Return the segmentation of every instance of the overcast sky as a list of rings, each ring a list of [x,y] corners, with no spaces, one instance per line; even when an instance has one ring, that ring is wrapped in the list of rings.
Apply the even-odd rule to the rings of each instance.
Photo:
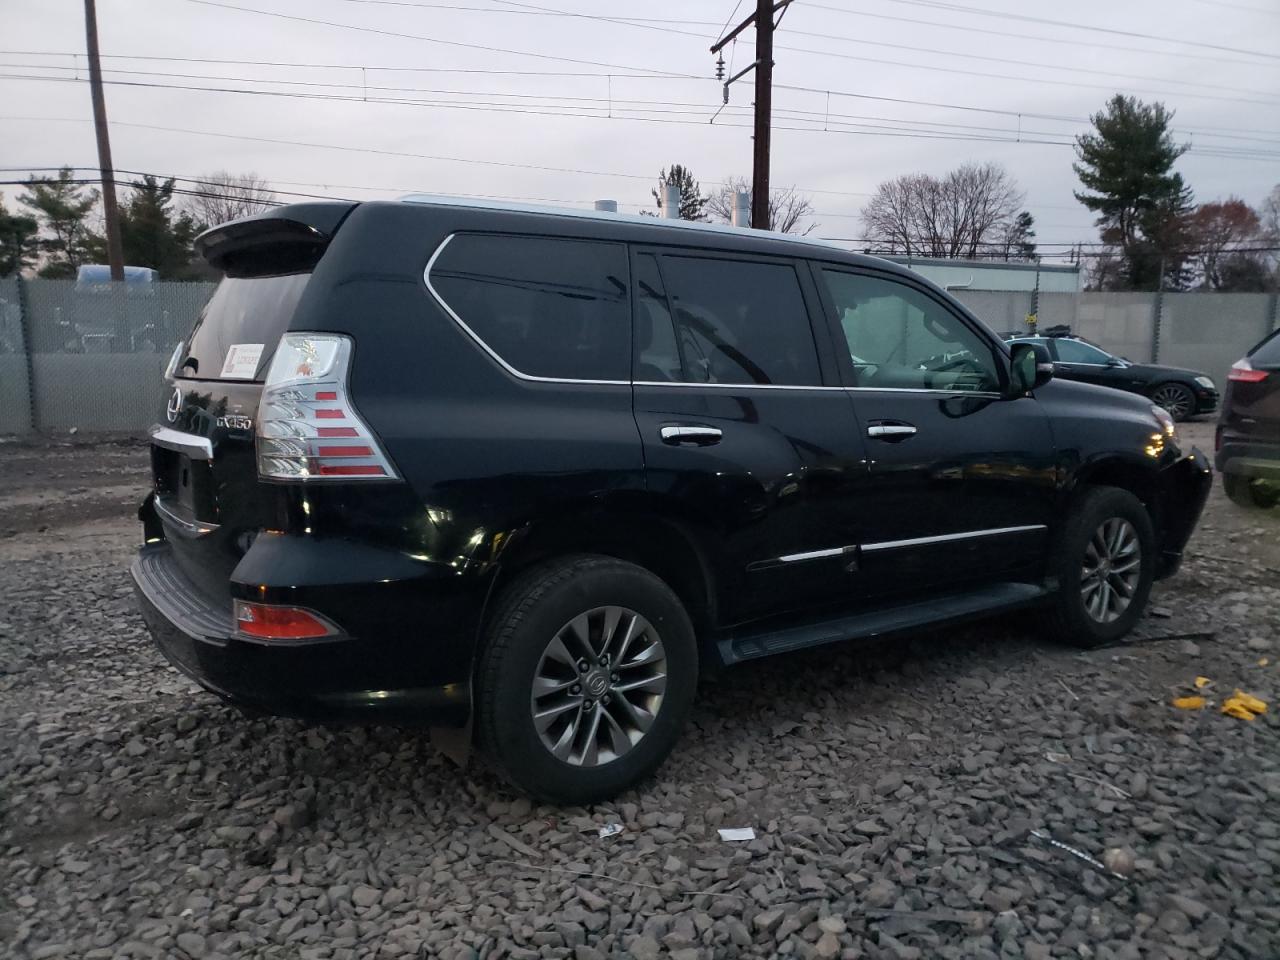
[[[726,176],[751,176],[750,77],[730,87],[730,104],[709,124],[722,99],[708,47],[727,20],[740,21],[754,0],[674,0],[226,0],[98,0],[101,45],[108,80],[291,93],[290,97],[110,84],[106,93],[117,169],[193,176],[216,169],[257,172],[281,189],[371,199],[418,191],[528,198],[587,206],[596,198],[616,198],[630,212],[653,205],[648,192],[661,166],[686,163],[709,191]],[[965,160],[1003,162],[1023,188],[1043,245],[1097,240],[1090,216],[1073,198],[1070,139],[1117,89],[1174,108],[1180,138],[1194,145],[1178,166],[1200,202],[1237,195],[1256,205],[1280,179],[1280,5],[1276,0],[1079,0],[1071,4],[986,0],[794,0],[776,35],[772,183],[796,186],[812,196],[818,237],[859,238],[858,209],[878,182],[908,172],[942,173]],[[83,4],[77,0],[0,0],[0,90],[0,167],[96,166],[88,85],[14,77],[84,78]],[[736,72],[754,58],[750,30],[725,55]],[[270,61],[292,66],[198,62],[194,60]]]

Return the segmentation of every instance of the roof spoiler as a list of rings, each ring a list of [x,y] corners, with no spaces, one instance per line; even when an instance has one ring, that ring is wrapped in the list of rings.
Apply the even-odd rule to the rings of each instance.
[[[194,241],[195,252],[215,268],[234,278],[305,271],[315,265],[343,220],[357,204],[337,201],[283,205],[259,214],[227,222],[202,232]]]

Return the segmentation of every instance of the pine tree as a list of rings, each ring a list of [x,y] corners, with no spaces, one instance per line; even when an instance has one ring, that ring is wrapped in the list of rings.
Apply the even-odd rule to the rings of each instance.
[[[0,195],[0,277],[18,274],[33,264],[38,254],[38,234],[39,226],[35,218],[17,214],[10,214],[5,208],[2,195]]]
[[[679,211],[680,219],[694,221],[704,221],[708,218],[704,209],[709,199],[702,194],[700,186],[689,169],[679,164],[673,164],[670,168],[660,171],[658,187],[651,191],[659,210],[662,210],[663,200],[662,187],[667,184],[676,184],[679,188],[681,197]]]
[[[1191,191],[1172,166],[1188,147],[1174,143],[1169,127],[1173,114],[1160,103],[1146,104],[1132,97],[1116,94],[1102,111],[1091,117],[1095,132],[1077,136],[1074,168],[1085,190],[1074,193],[1078,200],[1097,215],[1102,241],[1119,246],[1121,262],[1111,282],[1126,289],[1155,289],[1160,282],[1163,263],[1165,283],[1175,289],[1185,284],[1189,232],[1185,221],[1192,211]]]
[[[172,178],[163,182],[146,175],[143,180],[133,184],[131,195],[120,209],[121,236],[125,262],[131,265],[149,267],[157,270],[161,279],[173,279],[186,273],[193,259],[192,242],[200,229],[186,212],[175,215],[171,207],[175,183]]]
[[[43,233],[37,244],[47,260],[38,273],[43,277],[74,277],[80,264],[94,261],[95,254],[101,250],[102,241],[88,225],[88,218],[98,202],[98,191],[86,189],[74,181],[71,168],[62,168],[56,177],[34,177],[26,184],[27,194],[18,198],[19,202],[35,213]]]

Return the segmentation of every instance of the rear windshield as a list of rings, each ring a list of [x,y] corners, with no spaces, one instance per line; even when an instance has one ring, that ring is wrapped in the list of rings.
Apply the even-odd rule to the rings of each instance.
[[[1249,356],[1252,365],[1280,366],[1280,329],[1258,344]]]
[[[285,331],[310,277],[311,273],[294,273],[284,275],[242,278],[224,277],[200,314],[188,340],[184,367],[176,371],[179,377],[204,380],[262,380],[280,338]]]

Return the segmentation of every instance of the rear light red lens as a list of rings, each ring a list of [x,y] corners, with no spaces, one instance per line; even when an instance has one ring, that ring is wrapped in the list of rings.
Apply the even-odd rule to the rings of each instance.
[[[1256,383],[1265,380],[1269,375],[1268,371],[1254,369],[1247,359],[1242,359],[1233,364],[1228,375],[1229,381]]]
[[[237,631],[242,636],[262,640],[290,641],[314,639],[337,635],[339,631],[333,624],[319,616],[301,608],[257,603],[239,600],[235,600],[233,605]]]
[[[380,465],[343,465],[321,464],[318,470],[319,475],[324,476],[385,476],[385,471]]]

